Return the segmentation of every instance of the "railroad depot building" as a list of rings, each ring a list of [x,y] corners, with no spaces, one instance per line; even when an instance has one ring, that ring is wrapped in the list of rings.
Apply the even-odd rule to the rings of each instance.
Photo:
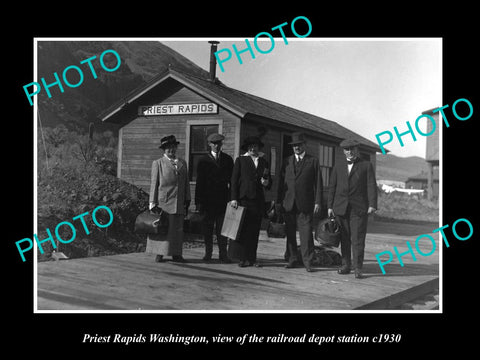
[[[380,151],[379,146],[335,122],[247,93],[225,86],[215,76],[215,63],[207,78],[171,67],[102,112],[99,116],[102,121],[114,123],[119,125],[117,176],[149,192],[152,162],[163,155],[159,147],[161,137],[173,134],[180,143],[176,154],[187,161],[193,200],[196,176],[196,166],[199,158],[209,150],[206,139],[210,133],[219,132],[225,136],[223,151],[235,158],[243,153],[240,147],[245,136],[258,135],[265,145],[262,151],[270,164],[273,181],[273,186],[266,194],[266,200],[275,200],[278,177],[283,159],[293,153],[289,143],[293,132],[301,131],[305,133],[307,141],[307,153],[319,158],[324,184],[324,192],[328,190],[330,174],[335,163],[346,161],[339,143],[345,138],[350,137],[356,139],[360,144],[361,157],[372,162],[375,169],[375,154]]]

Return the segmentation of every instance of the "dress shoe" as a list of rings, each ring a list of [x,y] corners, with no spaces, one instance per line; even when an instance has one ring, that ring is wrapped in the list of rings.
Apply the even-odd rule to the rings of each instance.
[[[255,267],[260,268],[263,266],[258,262],[254,262],[253,265]]]
[[[156,255],[155,260],[155,262],[163,262],[163,255]]]
[[[296,268],[297,266],[295,262],[289,262],[289,263],[285,265],[286,270],[287,269]]]
[[[342,275],[349,274],[351,271],[349,267],[343,266],[340,268],[339,268],[337,272]]]
[[[246,261],[240,261],[238,265],[240,267],[246,267],[251,265]]]
[[[305,268],[307,272],[313,272],[313,269],[309,266]]]
[[[185,263],[187,262],[181,255],[179,256],[172,256],[172,261],[176,262]]]
[[[363,279],[364,277],[363,273],[362,272],[362,271],[357,269],[356,271],[355,269],[355,278],[358,279]]]

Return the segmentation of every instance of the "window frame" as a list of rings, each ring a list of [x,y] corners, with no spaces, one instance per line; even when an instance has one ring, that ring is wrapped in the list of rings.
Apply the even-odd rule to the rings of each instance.
[[[190,175],[190,162],[191,152],[190,148],[191,138],[191,126],[202,126],[202,125],[206,126],[217,125],[218,127],[218,131],[221,135],[223,132],[223,119],[216,118],[214,119],[194,119],[186,121],[186,131],[185,154],[185,160],[187,164],[189,171],[189,177]],[[196,181],[190,181],[189,179],[190,184],[196,184]]]
[[[331,173],[335,163],[335,146],[331,145],[325,144],[320,143],[318,149],[318,155],[319,163],[322,174],[323,184],[326,189],[330,184],[330,179]],[[329,176],[325,176],[326,173]]]

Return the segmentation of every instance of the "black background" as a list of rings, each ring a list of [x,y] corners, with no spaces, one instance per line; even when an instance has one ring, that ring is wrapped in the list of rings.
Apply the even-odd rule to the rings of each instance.
[[[362,4],[353,6],[344,3],[338,8],[327,8],[323,4],[294,8],[287,3],[260,9],[241,3],[199,4],[196,9],[185,3],[169,8],[165,4],[111,3],[104,9],[85,3],[73,3],[66,8],[36,6],[10,11],[18,20],[2,25],[5,39],[2,60],[4,106],[7,111],[3,116],[3,190],[4,198],[2,256],[4,287],[3,295],[4,331],[3,343],[18,355],[32,350],[47,356],[97,355],[97,351],[137,355],[145,351],[153,357],[180,354],[199,356],[200,352],[228,357],[237,355],[282,353],[287,347],[301,356],[305,353],[360,356],[412,356],[440,354],[444,350],[459,346],[464,352],[474,348],[475,342],[476,286],[478,282],[474,266],[478,251],[479,221],[473,206],[479,197],[474,180],[478,166],[476,162],[476,131],[480,110],[478,84],[479,78],[477,48],[478,40],[473,31],[478,22],[472,15],[477,11],[473,5],[450,4],[447,10],[442,4],[437,8],[422,9],[403,3],[385,5],[384,9]],[[474,226],[474,235],[467,241],[450,240],[450,248],[443,248],[443,314],[394,314],[374,313],[344,314],[115,314],[80,313],[76,314],[33,314],[33,261],[31,253],[23,264],[14,242],[33,235],[33,109],[26,100],[23,85],[33,81],[33,37],[237,37],[248,38],[301,15],[311,20],[313,30],[310,37],[443,37],[443,104],[450,104],[446,112],[451,126],[443,129],[443,224],[451,224],[459,218],[468,218]],[[118,333],[128,335],[157,333],[212,336],[216,335],[239,336],[244,334],[300,336],[304,334],[373,336],[383,333],[403,334],[400,344],[305,344],[291,345],[255,344],[203,345],[129,344],[82,344],[83,333],[106,335]],[[459,98],[467,98],[473,104],[474,114],[468,121],[458,121],[451,115],[451,104]]]

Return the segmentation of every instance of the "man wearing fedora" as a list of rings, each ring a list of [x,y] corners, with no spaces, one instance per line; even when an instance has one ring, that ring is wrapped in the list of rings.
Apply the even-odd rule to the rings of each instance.
[[[338,272],[340,274],[349,274],[353,266],[355,272],[355,278],[363,278],[362,270],[364,257],[365,240],[367,229],[368,214],[375,212],[377,208],[377,187],[373,167],[371,163],[360,158],[359,153],[359,143],[353,139],[345,139],[340,144],[347,161],[339,161],[334,167],[330,179],[328,199],[328,216],[338,216],[342,230],[341,245],[342,265]]]
[[[306,153],[305,149],[306,145],[304,133],[292,133],[292,141],[288,144],[292,146],[294,154],[285,159],[281,169],[277,191],[277,203],[282,207],[285,212],[285,220],[287,239],[287,249],[288,263],[285,268],[291,268],[296,267],[298,259],[297,252],[296,230],[298,229],[300,237],[300,242],[301,256],[305,267],[308,272],[312,271],[311,267],[314,251],[314,247],[312,231],[312,226],[313,214],[319,213],[321,208],[323,185],[321,173],[318,159]]]
[[[157,206],[168,214],[169,228],[165,239],[152,239],[156,236],[147,239],[147,252],[151,252],[157,254],[155,261],[160,263],[165,255],[172,256],[174,262],[185,262],[182,255],[184,234],[183,229],[184,218],[190,203],[190,187],[188,179],[187,165],[185,160],[181,159],[176,156],[177,147],[179,143],[173,134],[162,138],[160,146],[164,153],[162,157],[152,162],[151,183],[149,201],[149,208],[152,209]]]
[[[230,201],[230,183],[233,167],[233,158],[221,151],[223,143],[224,136],[217,133],[208,135],[207,140],[210,151],[199,160],[197,167],[195,198],[196,209],[201,213],[205,214],[203,233],[205,244],[205,255],[203,259],[208,262],[212,259],[213,243],[214,226],[219,250],[219,259],[221,263],[231,263],[227,256],[227,239],[221,235],[221,231],[227,203]]]
[[[231,181],[231,200],[230,204],[235,208],[239,205],[246,208],[244,221],[240,233],[239,240],[231,243],[228,251],[232,254],[232,258],[240,258],[239,267],[252,266],[259,267],[261,266],[257,259],[257,255],[258,239],[262,220],[265,210],[265,199],[264,190],[270,188],[272,182],[269,170],[269,164],[264,158],[260,156],[259,151],[264,145],[258,137],[254,136],[249,136],[244,139],[241,149],[246,151],[243,155],[238,157],[235,161]]]

